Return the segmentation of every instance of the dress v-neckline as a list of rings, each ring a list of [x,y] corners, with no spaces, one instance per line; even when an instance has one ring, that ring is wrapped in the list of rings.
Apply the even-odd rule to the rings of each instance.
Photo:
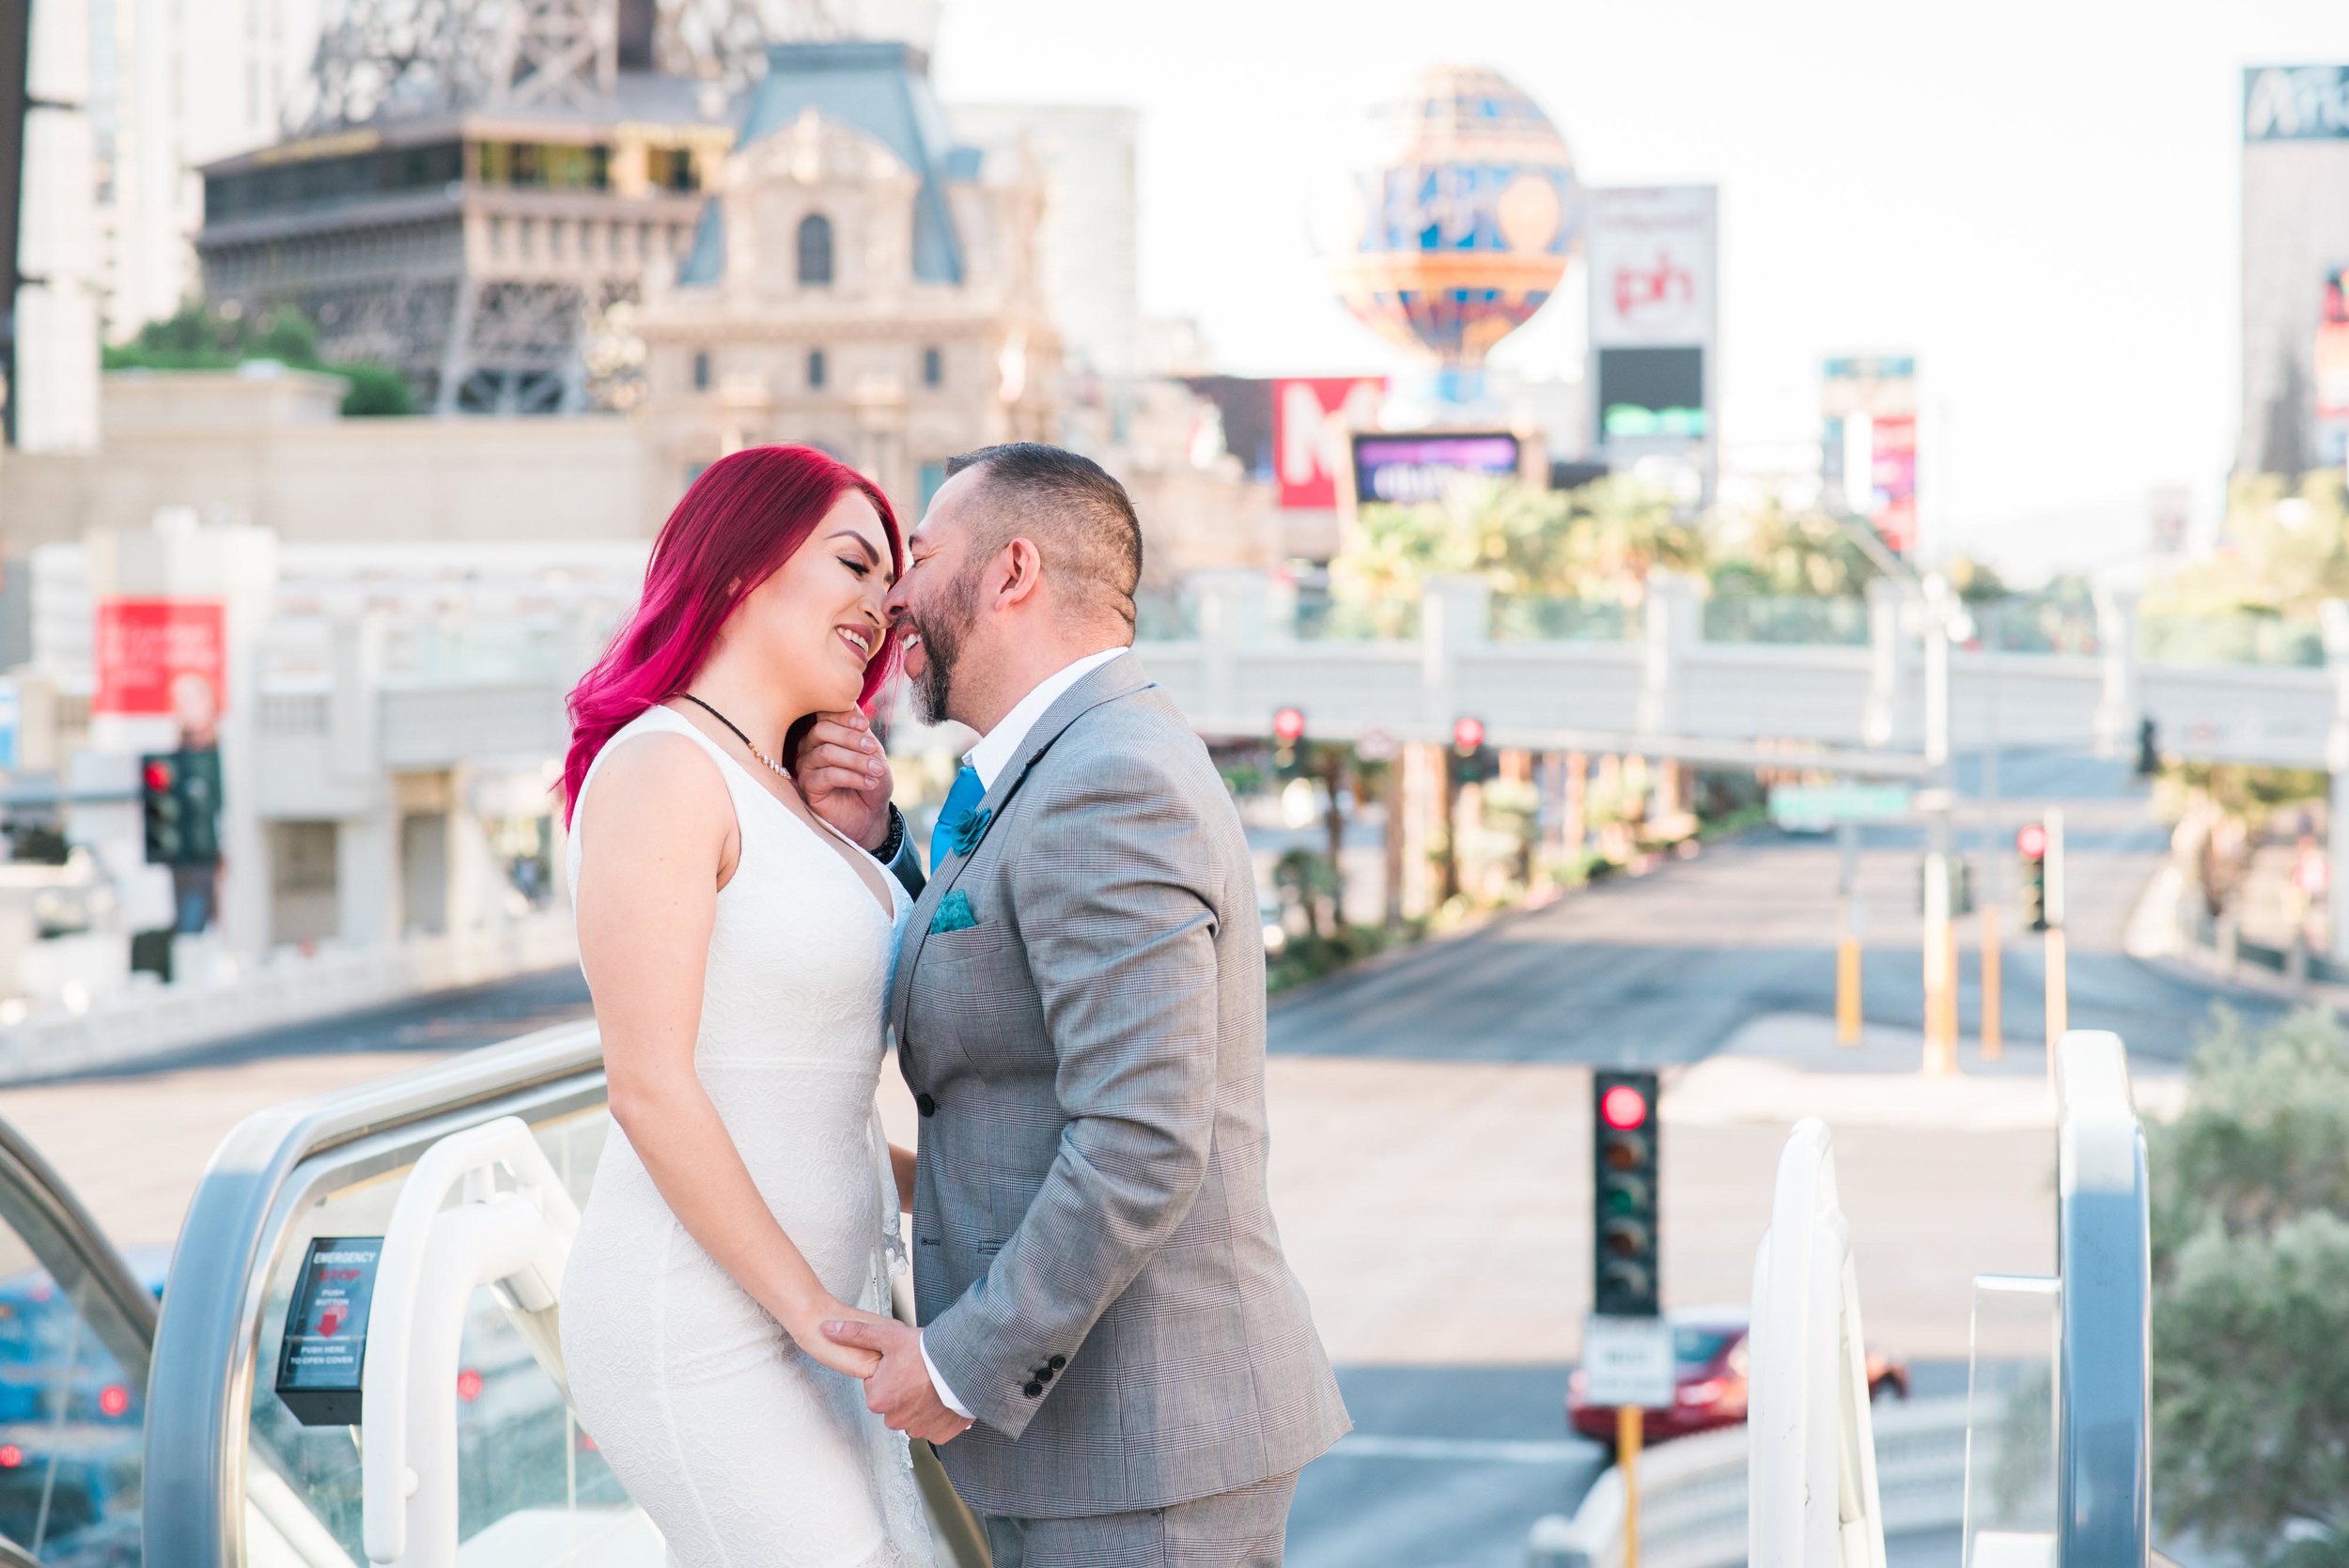
[[[875,906],[883,919],[894,924],[897,915],[896,902],[888,885],[893,874],[867,851],[819,816],[812,823],[764,784],[751,769],[689,720],[664,704],[663,707],[708,743],[720,759],[738,772],[760,795],[804,831],[821,840],[817,828],[879,870],[882,881],[878,893],[852,860],[827,845],[826,852],[858,884],[865,901]]]

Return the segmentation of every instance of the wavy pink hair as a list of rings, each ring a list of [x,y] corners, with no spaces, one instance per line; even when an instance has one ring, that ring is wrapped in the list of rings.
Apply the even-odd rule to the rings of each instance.
[[[843,494],[853,488],[870,500],[884,528],[894,571],[903,571],[903,540],[890,504],[876,485],[835,458],[805,446],[770,445],[743,449],[714,462],[695,479],[666,521],[654,545],[637,610],[567,699],[573,730],[562,780],[566,823],[569,822],[593,760],[614,733],[644,711],[683,691],[704,665],[724,623],[743,598],[792,557]],[[858,706],[869,715],[896,661],[896,639],[885,636],[867,666]],[[786,738],[785,757],[793,755],[808,721],[802,720]]]

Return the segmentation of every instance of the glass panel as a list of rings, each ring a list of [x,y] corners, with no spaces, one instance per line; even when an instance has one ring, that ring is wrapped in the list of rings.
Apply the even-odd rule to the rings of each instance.
[[[1643,625],[1639,613],[1615,600],[1569,598],[1496,596],[1491,604],[1491,636],[1497,641],[1620,642],[1642,636]]]
[[[2035,654],[2094,655],[2101,649],[2093,605],[2089,599],[2016,596],[1968,607],[1977,630],[1975,645],[1984,651]]]
[[[1366,602],[1300,596],[1296,602],[1292,629],[1295,639],[1301,641],[1395,641],[1414,639],[1420,635],[1421,605],[1417,599],[1382,598]]]
[[[87,1278],[60,1281],[37,1263],[16,1232],[0,1227],[0,1532],[54,1568],[130,1568],[139,1560],[142,1454],[143,1380],[131,1377],[93,1330],[88,1309],[96,1288]],[[141,1260],[140,1281],[152,1291],[161,1289],[161,1255]]]
[[[2060,1336],[2060,1285],[2053,1278],[1983,1275],[1974,1281],[1969,1368],[1963,1557],[1967,1568],[2052,1568],[2056,1560],[2056,1358]]]
[[[1144,588],[1137,591],[1135,600],[1137,615],[1136,641],[1179,641],[1195,639],[1199,634],[1196,606],[1188,595],[1179,590]]]
[[[504,1542],[553,1538],[548,1528],[568,1517],[623,1514],[629,1507],[623,1491],[573,1418],[559,1392],[487,1288],[475,1293],[460,1349],[458,1400],[460,1543],[510,1520]],[[263,1317],[249,1434],[257,1462],[274,1466],[304,1504],[354,1558],[363,1561],[360,1452],[352,1428],[303,1426],[285,1409],[272,1386],[287,1308],[309,1240],[315,1236],[382,1234],[409,1171],[403,1168],[325,1191],[290,1232],[272,1279]],[[533,1131],[576,1201],[584,1203],[610,1121],[599,1107],[537,1122]]]
[[[2321,630],[2314,617],[2294,618],[2248,613],[2201,615],[2146,616],[2140,625],[2139,656],[2149,661],[2207,666],[2241,665],[2320,668],[2326,663]]]
[[[1715,643],[1863,646],[1870,639],[1868,606],[1862,598],[1731,595],[1705,599],[1703,610],[1703,638]]]

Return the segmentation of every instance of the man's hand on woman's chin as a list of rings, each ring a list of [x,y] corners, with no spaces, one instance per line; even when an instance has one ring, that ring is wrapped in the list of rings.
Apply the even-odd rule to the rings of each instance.
[[[798,750],[792,774],[803,800],[817,815],[869,850],[877,850],[887,839],[892,779],[887,759],[864,715],[853,709],[820,714]]]

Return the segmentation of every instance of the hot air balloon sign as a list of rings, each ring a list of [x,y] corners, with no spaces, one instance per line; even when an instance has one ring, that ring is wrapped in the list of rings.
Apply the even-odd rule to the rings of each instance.
[[[1536,313],[1556,289],[1581,236],[1582,194],[1564,139],[1534,101],[1497,72],[1479,68],[1441,67],[1423,74],[1409,96],[1374,110],[1374,154],[1352,174],[1349,202],[1326,238],[1333,284],[1349,311],[1381,336],[1421,357],[1448,367],[1475,368],[1495,345]]]

